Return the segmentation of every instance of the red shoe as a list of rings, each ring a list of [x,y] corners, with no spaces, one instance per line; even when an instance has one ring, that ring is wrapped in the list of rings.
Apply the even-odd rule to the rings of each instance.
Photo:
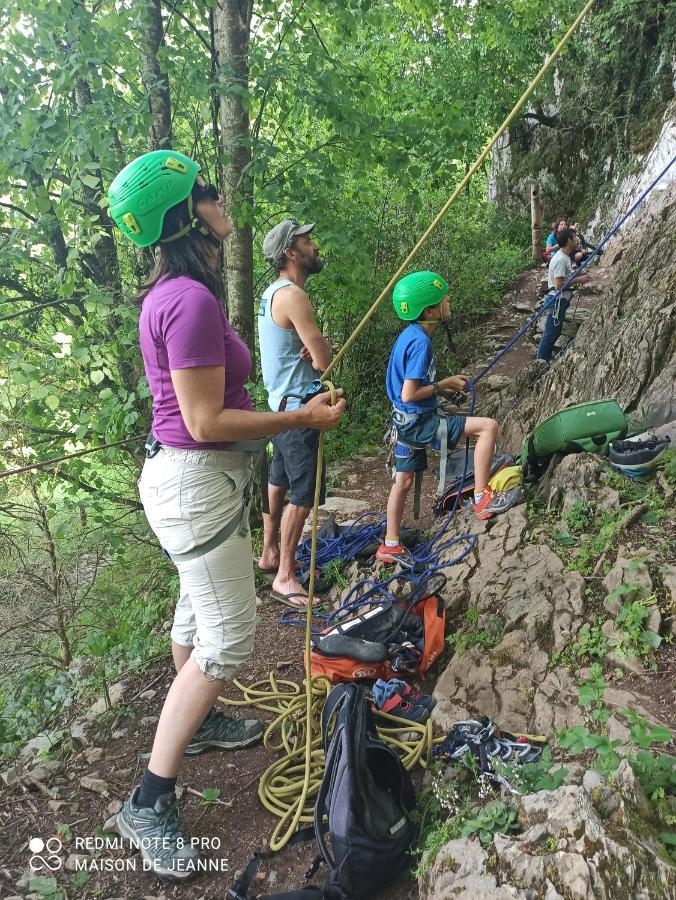
[[[375,554],[376,561],[387,563],[397,563],[403,558],[408,557],[408,552],[402,545],[391,546],[387,546],[382,541]]]

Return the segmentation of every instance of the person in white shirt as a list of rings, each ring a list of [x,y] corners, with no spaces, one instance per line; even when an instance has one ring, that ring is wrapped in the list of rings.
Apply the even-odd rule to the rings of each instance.
[[[572,297],[572,290],[569,285],[586,283],[589,279],[589,275],[583,274],[573,278],[566,290],[561,293],[546,318],[543,334],[537,349],[536,358],[549,362],[551,358],[554,346],[561,333],[566,313]],[[550,293],[560,290],[572,272],[572,266],[571,255],[576,251],[577,239],[575,231],[570,228],[563,228],[557,234],[557,238],[559,249],[551,259],[548,270],[548,285]]]

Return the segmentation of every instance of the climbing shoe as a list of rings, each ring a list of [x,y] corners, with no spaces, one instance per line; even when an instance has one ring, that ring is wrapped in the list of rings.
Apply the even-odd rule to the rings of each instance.
[[[197,755],[209,749],[235,749],[245,747],[256,742],[262,738],[264,731],[263,723],[258,720],[235,719],[225,715],[219,711],[212,710],[194,735],[185,751],[185,755],[190,756]]]
[[[513,505],[512,499],[505,492],[497,491],[493,491],[488,485],[484,490],[479,502],[472,502],[472,508],[478,519],[483,520],[489,519],[506,511]]]
[[[406,548],[400,544],[395,546],[387,546],[383,541],[378,548],[374,556],[378,562],[391,563],[397,563],[409,559],[410,555]]]
[[[138,792],[138,787],[125,802],[116,819],[117,830],[121,836],[131,842],[132,849],[138,849],[144,860],[148,862],[154,874],[160,877],[177,880],[183,880],[195,874],[199,857],[196,849],[191,846],[190,839],[185,836],[181,828],[179,811],[175,792],[163,794],[158,797],[154,807],[138,807],[135,802]]]

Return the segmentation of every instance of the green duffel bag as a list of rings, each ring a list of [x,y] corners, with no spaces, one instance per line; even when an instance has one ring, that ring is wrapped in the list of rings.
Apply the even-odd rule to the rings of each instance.
[[[561,410],[541,422],[526,438],[522,447],[521,460],[525,476],[538,478],[545,469],[552,455],[556,453],[586,452],[597,453],[606,453],[610,442],[625,437],[629,427],[625,416],[616,400],[609,399],[574,405]]]

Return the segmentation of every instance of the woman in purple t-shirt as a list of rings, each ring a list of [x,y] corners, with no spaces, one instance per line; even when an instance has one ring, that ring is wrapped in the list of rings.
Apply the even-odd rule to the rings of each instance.
[[[256,608],[248,508],[253,476],[252,441],[295,428],[331,429],[337,425],[345,405],[342,399],[331,408],[328,394],[321,394],[301,409],[282,413],[256,412],[244,386],[252,367],[249,351],[228,322],[222,307],[223,291],[220,272],[220,246],[234,229],[218,190],[200,177],[198,164],[181,153],[165,150],[148,153],[131,162],[114,180],[108,192],[110,213],[118,226],[138,247],[155,246],[155,268],[139,291],[141,352],[153,400],[153,434],[157,446],[149,451],[138,486],[148,522],[179,571],[180,591],[172,631],[172,651],[177,674],[162,709],[149,762],[140,784],[127,799],[116,821],[121,834],[136,843],[156,874],[173,879],[185,879],[199,870],[197,852],[182,833],[175,794],[176,778],[182,758],[210,748],[239,748],[259,740],[264,732],[260,721],[229,718],[212,707],[225,683],[252,654]]]

